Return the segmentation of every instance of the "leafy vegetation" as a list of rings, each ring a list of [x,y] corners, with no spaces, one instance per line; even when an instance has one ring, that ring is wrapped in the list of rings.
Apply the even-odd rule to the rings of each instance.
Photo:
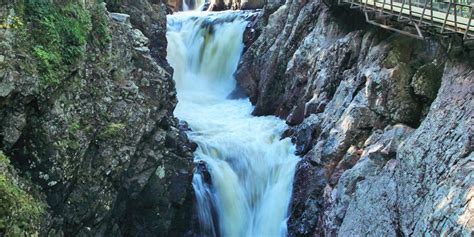
[[[111,42],[111,34],[109,28],[109,23],[105,8],[102,4],[93,4],[85,6],[82,1],[21,0],[15,5],[15,15],[8,18],[8,26],[7,19],[0,19],[0,27],[16,28],[17,46],[20,51],[32,56],[31,67],[25,69],[34,72],[38,72],[41,79],[42,88],[50,88],[55,89],[76,70],[81,67],[80,63],[84,61],[87,56],[87,49],[92,49],[93,54],[103,52]]]
[[[36,200],[22,188],[20,187],[19,182],[13,178],[12,173],[13,168],[10,164],[8,159],[0,150],[0,235],[5,236],[33,236],[38,234],[39,229],[40,219],[44,211],[44,207],[42,203]]]
[[[0,19],[0,29],[4,29],[17,28],[24,26],[23,25],[22,19],[16,16],[8,16],[8,17],[4,19]]]
[[[62,7],[49,1],[26,1],[24,8],[24,14],[25,18],[28,23],[28,39],[26,42],[30,42],[31,51],[38,60],[38,69],[42,77],[45,86],[57,86],[66,72],[67,68],[79,62],[85,56],[85,47],[89,33],[92,28],[90,12],[77,3],[69,3]]]
[[[108,139],[113,138],[120,135],[121,132],[125,129],[125,125],[120,123],[109,123],[102,133],[99,134],[99,138],[102,139]]]

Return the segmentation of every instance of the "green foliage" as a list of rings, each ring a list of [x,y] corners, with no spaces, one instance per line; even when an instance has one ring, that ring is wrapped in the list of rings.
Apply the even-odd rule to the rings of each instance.
[[[44,0],[37,0],[35,1],[26,1],[25,6],[24,15],[28,23],[28,38],[25,42],[29,43],[34,56],[38,59],[38,69],[42,77],[45,86],[57,86],[70,68],[82,60],[85,54],[86,45],[89,33],[92,28],[90,12],[77,3],[69,3],[63,6]]]
[[[13,168],[9,163],[9,161],[0,150],[0,235],[5,236],[33,236],[38,234],[41,217],[44,211],[44,207],[42,203],[36,200],[29,194],[25,190],[21,188],[17,181],[11,175]]]
[[[106,128],[99,134],[99,138],[102,139],[110,139],[120,135],[123,130],[125,129],[125,125],[120,123],[109,123]]]
[[[60,55],[52,51],[49,51],[41,45],[37,45],[33,47],[33,54],[39,61],[39,67],[41,72],[43,76],[43,82],[49,85],[55,85],[59,84],[60,80],[60,71],[58,71],[62,69],[61,60],[62,62]]]
[[[105,9],[102,9],[101,5],[97,4],[92,10],[92,23],[93,27],[91,33],[92,40],[91,41],[96,44],[101,49],[105,48],[111,41],[111,36],[110,31],[108,27],[109,25],[108,18],[105,13]]]
[[[8,29],[13,28],[13,29],[22,27],[24,25],[22,19],[16,16],[9,16],[3,19],[0,18],[0,29]]]
[[[69,123],[69,129],[68,127],[69,133],[74,135],[77,131],[79,131],[81,127],[79,122],[77,121],[73,121]]]

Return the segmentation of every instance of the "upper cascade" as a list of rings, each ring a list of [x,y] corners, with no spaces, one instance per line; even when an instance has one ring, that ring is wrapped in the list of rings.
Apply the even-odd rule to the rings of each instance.
[[[201,11],[203,8],[206,2],[206,0],[179,0],[182,8],[182,11]]]

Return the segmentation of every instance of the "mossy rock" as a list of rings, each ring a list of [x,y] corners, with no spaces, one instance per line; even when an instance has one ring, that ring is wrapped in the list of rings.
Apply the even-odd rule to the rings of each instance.
[[[26,26],[21,29],[19,36],[20,47],[26,52],[30,52],[35,59],[35,66],[40,75],[43,87],[57,87],[62,81],[85,57],[86,47],[90,33],[93,27],[91,12],[78,1],[71,1],[61,4],[53,3],[50,1],[41,0],[37,1],[25,1],[21,1],[18,14],[23,20]]]
[[[11,165],[7,157],[0,151],[0,236],[37,236],[39,232],[39,228],[42,216],[44,212],[44,204],[40,201],[37,200],[30,194],[26,190],[27,185],[15,178],[14,169]]]
[[[420,67],[415,74],[411,82],[411,86],[412,86],[416,95],[424,97],[432,101],[436,98],[439,89],[441,85],[441,81],[443,72],[441,68],[431,63],[429,63]]]
[[[411,38],[403,36],[402,36],[394,38],[391,42],[392,48],[389,50],[387,55],[383,62],[383,66],[386,68],[393,68],[400,64],[402,62],[408,62],[410,58],[411,54],[411,52],[415,46],[416,44],[415,40]]]

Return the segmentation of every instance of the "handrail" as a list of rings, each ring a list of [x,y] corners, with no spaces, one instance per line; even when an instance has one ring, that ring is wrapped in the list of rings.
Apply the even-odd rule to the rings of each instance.
[[[416,33],[408,32],[403,32],[418,38],[424,38],[421,31],[433,33],[430,29],[437,29],[437,33],[442,34],[460,34],[464,40],[474,40],[474,4],[469,0],[446,0],[442,1],[428,0],[338,0],[338,5],[346,4],[350,4],[351,8],[357,8],[366,13],[366,18],[369,23],[402,33],[404,30],[397,29],[395,26],[389,25],[385,22],[377,22],[378,18],[388,18],[393,21],[401,22],[412,26],[416,29]],[[374,15],[378,15],[379,17],[371,20],[369,14]]]

